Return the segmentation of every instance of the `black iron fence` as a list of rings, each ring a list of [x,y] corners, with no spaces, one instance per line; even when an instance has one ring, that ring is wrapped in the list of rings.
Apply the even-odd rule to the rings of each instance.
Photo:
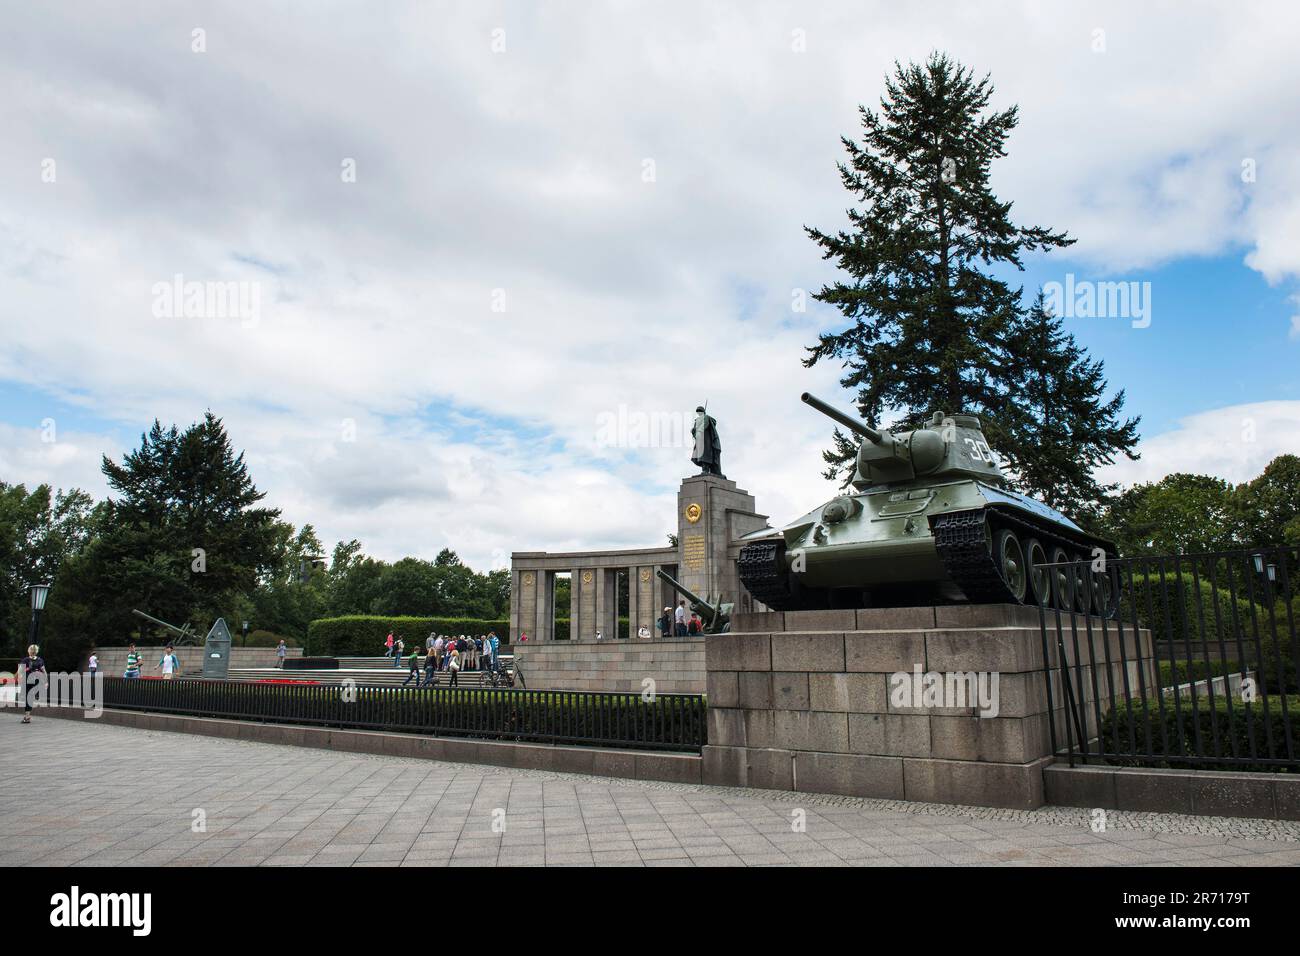
[[[1054,753],[1069,760],[1196,769],[1300,771],[1300,643],[1296,638],[1300,599],[1294,584],[1300,569],[1300,548],[1282,547],[1187,555],[1097,560],[1044,566],[1032,571],[1050,580],[1048,605],[1041,613],[1048,728]]]
[[[243,720],[489,739],[698,753],[706,740],[706,709],[703,695],[661,695],[645,698],[637,694],[474,688],[417,688],[344,684],[301,684],[190,680],[104,679],[104,706],[109,708]]]

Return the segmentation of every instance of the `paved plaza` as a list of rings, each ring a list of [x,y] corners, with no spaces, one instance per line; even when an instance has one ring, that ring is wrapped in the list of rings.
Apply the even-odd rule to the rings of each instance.
[[[1214,866],[1300,865],[1300,823],[1110,811],[1104,832],[1092,832],[1088,810],[1059,808],[1010,811],[611,779],[326,751],[141,730],[46,717],[24,727],[10,710],[0,722],[0,744],[11,768],[0,785],[0,865],[304,865],[367,866],[524,865],[1143,865]]]

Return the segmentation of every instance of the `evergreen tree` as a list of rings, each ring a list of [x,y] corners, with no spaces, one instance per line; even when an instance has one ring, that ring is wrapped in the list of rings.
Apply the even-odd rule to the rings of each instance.
[[[1093,474],[1097,466],[1111,463],[1119,450],[1133,460],[1138,457],[1132,450],[1137,441],[1138,418],[1120,419],[1125,397],[1123,389],[1107,400],[1103,361],[1090,358],[1047,307],[1041,290],[1031,309],[1015,322],[1006,339],[1007,353],[1015,358],[1008,364],[1007,398],[998,418],[1012,440],[999,450],[1011,475],[1022,490],[1067,513],[1096,520],[1100,506],[1118,486],[1098,484]]]
[[[90,590],[104,611],[104,631],[121,635],[135,625],[129,609],[137,607],[172,623],[189,622],[205,630],[215,617],[230,613],[236,595],[251,593],[263,577],[273,570],[278,556],[276,522],[279,510],[256,507],[264,496],[253,484],[241,454],[236,456],[220,419],[210,413],[183,431],[154,422],[137,451],[128,453],[120,464],[104,457],[101,468],[116,496],[108,501],[104,533],[95,543],[93,567],[97,578]]]
[[[1043,460],[1052,454],[1081,459],[1087,471],[1114,448],[1091,439],[1080,448],[1078,432],[1067,432],[1065,444],[1041,452],[1018,432],[1018,421],[1007,413],[1023,377],[1016,352],[1023,334],[1022,293],[995,276],[995,269],[1022,268],[1023,253],[1068,246],[1075,240],[1043,226],[1022,227],[1011,222],[1011,203],[999,200],[990,189],[990,169],[1019,120],[1017,106],[991,112],[992,83],[937,52],[923,64],[897,65],[887,81],[879,112],[860,107],[862,142],[842,138],[849,159],[838,166],[842,182],[858,204],[848,210],[849,228],[830,233],[810,227],[805,230],[847,277],[823,287],[815,298],[836,307],[850,323],[844,329],[821,334],[804,364],[838,359],[846,369],[840,383],[855,392],[859,414],[877,428],[886,412],[898,415],[895,427],[916,427],[933,411],[979,414],[991,445],[1032,481],[1066,482],[1053,488],[1057,499],[1071,504],[1088,499],[1093,487],[1076,482],[1077,473]],[[834,447],[824,453],[828,478],[851,478],[856,442],[837,430]],[[1116,426],[1118,440],[1128,440],[1131,422]],[[1075,371],[1090,374],[1081,352]]]

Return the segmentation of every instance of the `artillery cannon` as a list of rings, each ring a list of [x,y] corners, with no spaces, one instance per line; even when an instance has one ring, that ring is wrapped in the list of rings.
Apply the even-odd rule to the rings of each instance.
[[[202,674],[206,679],[228,679],[230,651],[232,640],[228,627],[223,618],[218,618],[209,631],[203,642],[203,655]],[[178,635],[171,643],[177,645],[198,645],[197,635],[188,624],[178,627],[165,622],[137,609],[132,609],[135,614]]]
[[[171,643],[178,645],[195,645],[199,643],[196,633],[188,623],[180,627],[168,623],[137,609],[132,609],[132,613],[150,622],[171,632],[177,636]]]
[[[702,599],[671,576],[661,569],[657,569],[655,574],[689,602],[693,613],[698,614],[704,623],[704,632],[712,634],[725,633],[730,630],[730,619],[734,606],[732,602],[714,602]]]
[[[860,437],[851,489],[783,527],[763,529],[744,536],[738,562],[740,581],[755,599],[773,610],[919,605],[937,603],[1027,603],[1113,616],[1118,602],[1118,583],[1105,558],[1117,554],[1113,543],[1089,534],[1064,514],[1013,489],[997,463],[975,415],[935,413],[921,428],[896,431],[872,428],[805,392],[800,399]]]

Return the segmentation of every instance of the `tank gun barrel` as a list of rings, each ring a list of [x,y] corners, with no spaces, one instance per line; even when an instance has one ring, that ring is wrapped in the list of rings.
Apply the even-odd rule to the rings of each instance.
[[[883,434],[848,415],[810,394],[806,392],[801,395],[802,401],[861,437],[866,439],[874,444],[881,444],[884,439]]]
[[[717,610],[706,601],[700,598],[690,590],[661,569],[656,569],[656,575],[690,602],[695,609],[702,610],[707,610],[711,617]]]
[[[656,575],[691,603],[692,611],[704,618],[704,633],[724,633],[730,629],[730,618],[735,605],[731,602],[724,602],[720,600],[715,604],[702,599],[661,569],[656,569]]]

